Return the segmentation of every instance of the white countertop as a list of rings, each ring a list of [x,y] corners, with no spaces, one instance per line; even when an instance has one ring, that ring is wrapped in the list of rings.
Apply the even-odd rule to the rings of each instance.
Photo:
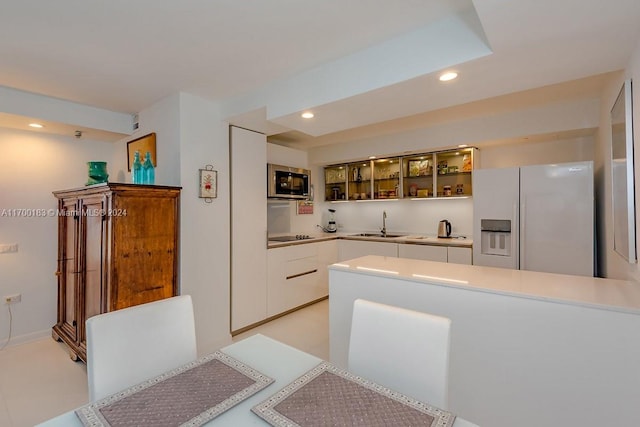
[[[267,241],[267,247],[272,248],[316,242],[337,239],[344,239],[370,241],[396,243],[444,246],[449,246],[466,247],[471,248],[473,243],[472,239],[459,237],[445,238],[439,238],[434,236],[415,234],[408,234],[398,237],[389,237],[359,236],[357,232],[341,232],[337,233],[307,234],[312,238],[285,242],[281,242]],[[294,235],[298,233],[287,233]],[[390,231],[389,234],[395,234]]]
[[[457,287],[475,291],[495,293],[561,303],[635,314],[640,314],[640,284],[629,281],[506,269],[425,261],[391,257],[367,256],[330,265],[329,270],[349,271],[378,276],[384,276],[444,286]]]

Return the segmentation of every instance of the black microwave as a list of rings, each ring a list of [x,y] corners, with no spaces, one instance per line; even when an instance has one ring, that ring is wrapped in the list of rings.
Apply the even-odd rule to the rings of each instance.
[[[267,164],[268,184],[267,198],[292,199],[308,199],[310,188],[310,171],[305,169],[272,164]]]

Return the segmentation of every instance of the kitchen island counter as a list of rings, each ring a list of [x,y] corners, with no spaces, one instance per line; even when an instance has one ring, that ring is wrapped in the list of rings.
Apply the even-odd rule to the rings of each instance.
[[[640,314],[640,284],[629,281],[518,270],[442,263],[390,257],[367,256],[332,265],[329,269],[354,271],[363,274],[401,279],[441,286],[459,287],[474,291],[495,293],[514,296],[616,311]]]
[[[640,421],[640,408],[637,404],[637,387],[640,382],[640,342],[637,338],[640,327],[640,286],[633,282],[587,277],[462,265],[379,256],[367,256],[336,263],[329,267],[330,358],[332,363],[346,368],[354,300],[359,298],[451,318],[450,355],[449,409],[464,418],[472,419],[480,425],[506,427],[635,425]]]

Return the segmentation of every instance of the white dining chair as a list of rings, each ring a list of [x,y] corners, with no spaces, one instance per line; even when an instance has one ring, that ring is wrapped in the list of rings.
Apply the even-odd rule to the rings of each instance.
[[[182,295],[106,313],[89,318],[86,322],[87,346],[87,371],[90,402],[96,401],[116,392],[151,378],[196,359],[197,353],[192,298],[188,295]]]
[[[443,317],[378,303],[357,299],[354,304],[348,356],[348,371],[404,394],[442,409],[447,409],[448,403],[449,356],[450,350],[450,319]]]

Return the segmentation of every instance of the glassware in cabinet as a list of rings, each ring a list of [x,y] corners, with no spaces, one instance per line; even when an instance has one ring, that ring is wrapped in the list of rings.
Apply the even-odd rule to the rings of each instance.
[[[362,161],[349,164],[347,170],[348,187],[347,196],[348,200],[365,200],[371,198],[371,161]]]
[[[391,158],[389,159],[379,159],[373,161],[374,180],[373,183],[374,191],[373,189],[374,199],[396,199],[401,197],[400,195],[401,191],[400,186],[401,185],[400,168],[401,163],[399,158]]]
[[[337,165],[335,166],[329,166],[324,168],[325,178],[325,201],[331,201],[346,200],[347,194],[347,165]]]

